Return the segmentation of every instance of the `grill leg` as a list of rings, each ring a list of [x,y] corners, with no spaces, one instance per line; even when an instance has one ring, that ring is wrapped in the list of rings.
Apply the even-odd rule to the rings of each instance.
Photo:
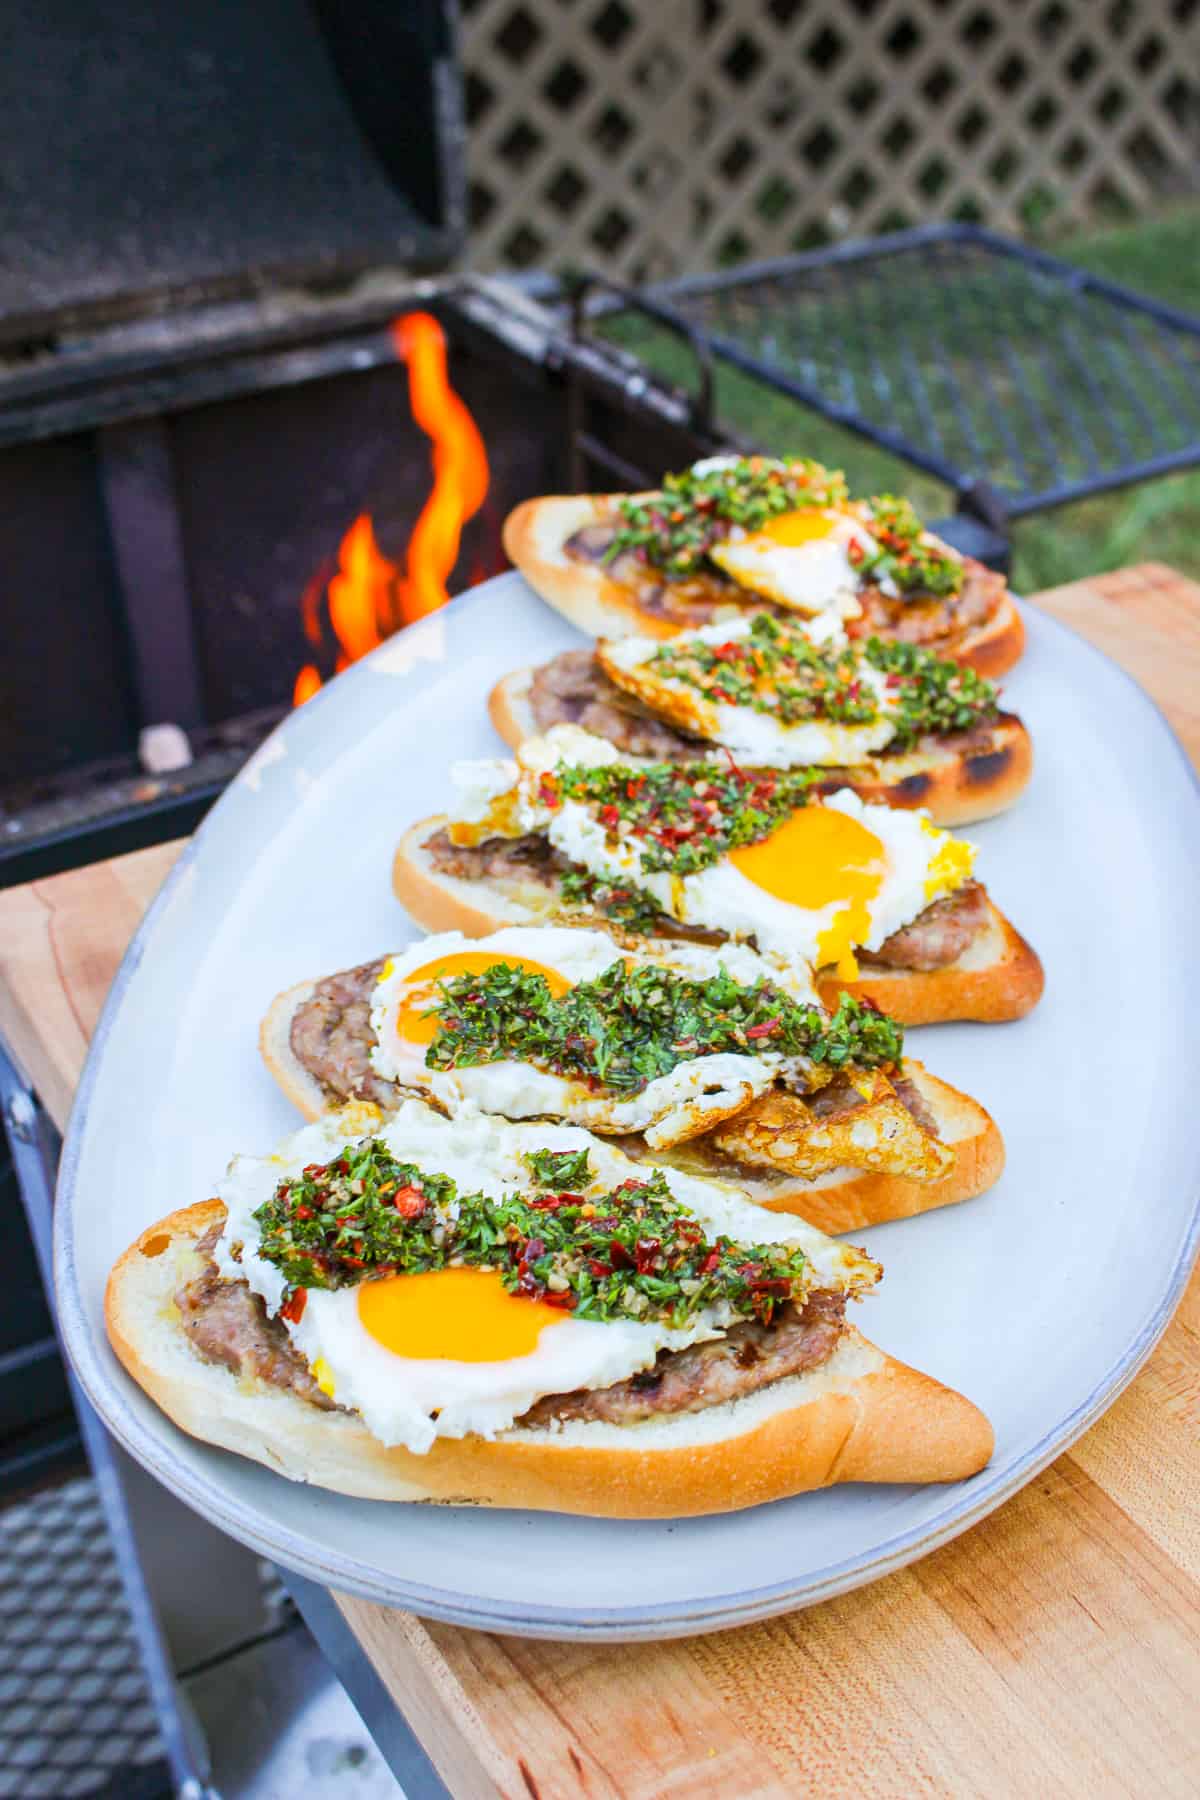
[[[87,1455],[104,1515],[167,1760],[179,1800],[220,1800],[208,1783],[209,1754],[198,1724],[176,1683],[164,1634],[148,1586],[132,1528],[121,1476],[107,1432],[68,1367],[68,1381]],[[0,1101],[20,1191],[45,1291],[53,1313],[52,1241],[52,1199],[58,1147],[53,1127],[0,1040]]]

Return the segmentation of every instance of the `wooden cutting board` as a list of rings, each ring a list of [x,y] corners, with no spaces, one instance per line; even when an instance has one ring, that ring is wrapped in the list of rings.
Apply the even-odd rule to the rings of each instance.
[[[868,1588],[785,1618],[687,1642],[632,1646],[562,1645],[507,1639],[427,1622],[349,1597],[338,1600],[347,1621],[456,1797],[628,1797],[632,1800],[824,1794],[886,1796],[1195,1795],[1200,1784],[1200,1278],[1195,1276],[1170,1328],[1138,1379],[1080,1443],[982,1524],[919,1563]],[[0,894],[0,1031],[62,1125],[102,1002],[128,938],[179,848],[166,846]],[[1144,565],[1038,595],[1038,603],[1097,643],[1149,689],[1200,766],[1200,587],[1161,565]]]

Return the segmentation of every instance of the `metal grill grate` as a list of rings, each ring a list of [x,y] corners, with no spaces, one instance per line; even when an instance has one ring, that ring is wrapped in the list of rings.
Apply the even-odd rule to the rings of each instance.
[[[974,227],[935,227],[847,248],[660,286],[653,294],[689,323],[719,356],[940,478],[961,493],[985,482],[1011,517],[1200,461],[1200,322]]]
[[[152,1772],[164,1754],[96,1489],[90,1479],[80,1478],[0,1513],[0,1800],[61,1800],[94,1795],[149,1793],[167,1788],[164,1768],[156,1781]]]

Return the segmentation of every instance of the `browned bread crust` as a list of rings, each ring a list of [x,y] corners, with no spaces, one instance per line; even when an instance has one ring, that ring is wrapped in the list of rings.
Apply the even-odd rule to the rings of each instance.
[[[906,1026],[958,1021],[1001,1022],[1023,1018],[1038,1001],[1044,988],[1044,972],[1038,955],[1006,917],[993,905],[991,925],[957,962],[935,971],[914,971],[864,967],[857,979],[844,982],[828,971],[817,976],[817,990],[823,1002],[833,1010],[842,991],[871,1000]],[[545,889],[534,883],[469,882],[439,873],[422,845],[447,822],[444,816],[433,816],[412,826],[401,841],[393,861],[393,888],[405,910],[428,932],[459,930],[471,937],[482,936],[507,924],[545,923],[553,906]]]
[[[839,773],[838,785],[850,787],[864,799],[903,809],[925,808],[937,824],[950,828],[981,821],[1006,810],[1022,795],[1032,775],[1033,753],[1030,737],[1021,720],[1005,713],[994,729],[990,746],[984,751],[949,749],[937,752],[913,752],[864,758],[862,765]],[[528,701],[533,669],[525,668],[503,677],[492,689],[488,701],[489,718],[502,739],[513,749],[539,732]]]
[[[635,633],[666,638],[677,630],[668,619],[643,611],[631,591],[612,579],[601,566],[568,558],[563,546],[577,531],[608,516],[619,495],[546,496],[521,503],[506,519],[502,538],[507,555],[537,593],[587,635],[619,637]],[[1010,670],[1024,649],[1025,629],[1016,604],[1010,595],[982,625],[971,628],[938,648],[994,680]],[[731,602],[731,617],[745,609]]]
[[[1006,917],[993,904],[991,926],[960,960],[943,968],[926,971],[910,971],[863,964],[856,980],[841,980],[829,971],[818,973],[816,984],[821,1000],[834,1010],[841,992],[869,1000],[907,1026],[963,1021],[998,1023],[1019,1019],[1031,1011],[1043,994],[1045,978],[1040,957]]]
[[[829,1363],[741,1402],[632,1428],[578,1426],[558,1432],[514,1429],[497,1439],[440,1439],[425,1457],[382,1444],[352,1414],[320,1411],[296,1395],[234,1374],[197,1356],[181,1328],[173,1294],[200,1269],[195,1244],[224,1213],[220,1201],[210,1201],[174,1212],[142,1233],[112,1270],[106,1293],[106,1320],[112,1346],[127,1372],[184,1432],[250,1458],[293,1479],[368,1499],[487,1505],[621,1518],[681,1517],[730,1511],[845,1481],[916,1482],[961,1480],[979,1471],[992,1455],[993,1431],[985,1416],[965,1397],[882,1353],[851,1327]]]

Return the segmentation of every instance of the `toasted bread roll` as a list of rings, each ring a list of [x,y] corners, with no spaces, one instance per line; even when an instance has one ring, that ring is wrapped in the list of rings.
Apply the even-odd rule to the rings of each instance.
[[[613,579],[602,564],[569,557],[564,546],[578,531],[609,519],[621,495],[544,496],[521,503],[507,518],[502,536],[507,555],[537,593],[579,629],[592,637],[622,637],[633,633],[668,638],[687,623],[640,607],[635,592]],[[1024,649],[1025,628],[1013,597],[1009,594],[982,624],[965,629],[936,643],[939,651],[974,668],[978,674],[995,680],[1014,666]],[[729,617],[743,616],[747,604],[731,597],[727,611]],[[727,616],[723,606],[715,616]]]
[[[183,1332],[174,1298],[179,1287],[202,1272],[196,1244],[224,1214],[219,1200],[176,1211],[143,1232],[112,1270],[106,1294],[106,1320],[112,1346],[127,1372],[182,1431],[237,1453],[295,1480],[367,1499],[485,1505],[619,1518],[673,1518],[731,1511],[846,1481],[940,1482],[964,1479],[984,1467],[993,1451],[993,1429],[967,1398],[888,1356],[850,1327],[832,1356],[816,1369],[772,1384],[740,1400],[630,1426],[576,1420],[557,1429],[512,1428],[495,1438],[439,1439],[425,1456],[381,1444],[352,1413],[320,1410],[299,1395],[201,1359]]]
[[[934,1133],[928,1134],[895,1096],[894,1084],[878,1075],[872,1078],[882,1095],[858,1113],[827,1119],[804,1101],[784,1092],[771,1093],[742,1111],[727,1130],[717,1129],[688,1142],[652,1150],[642,1137],[621,1139],[623,1149],[633,1157],[737,1183],[753,1201],[774,1211],[794,1214],[834,1235],[974,1198],[993,1185],[1004,1168],[1004,1141],[992,1118],[977,1101],[928,1073],[920,1062],[905,1058],[896,1080],[908,1083]],[[329,1093],[297,1057],[291,1040],[294,1015],[313,995],[315,982],[300,983],[277,996],[261,1023],[259,1038],[264,1063],[287,1098],[310,1122],[346,1100],[346,1093]],[[858,1142],[864,1130],[875,1136],[879,1149]]]
[[[857,979],[845,980],[828,971],[817,972],[817,991],[825,1006],[835,1008],[841,993],[869,1000],[907,1026],[963,1021],[994,1023],[1016,1020],[1026,1015],[1040,1001],[1044,988],[1044,969],[1038,954],[1000,911],[991,905],[991,922],[954,964],[931,970],[897,969],[862,961]]]
[[[822,1003],[834,1010],[841,991],[869,999],[905,1026],[961,1021],[1002,1022],[1023,1018],[1041,998],[1045,974],[1037,953],[990,901],[991,922],[955,963],[933,970],[896,969],[864,962],[856,980],[843,980],[830,971],[818,972],[816,984]],[[398,900],[426,931],[459,930],[470,936],[482,936],[507,924],[544,923],[555,915],[554,891],[533,879],[493,879],[473,881],[440,872],[424,845],[446,823],[445,816],[433,816],[414,825],[404,835],[393,859],[393,886]]]
[[[1022,795],[1032,775],[1033,753],[1030,737],[1022,721],[1011,715],[1000,715],[987,748],[966,751],[952,747],[876,755],[849,769],[829,770],[829,788],[849,787],[865,801],[906,809],[926,808],[936,824],[951,828],[981,821],[1007,810]],[[488,713],[499,735],[511,749],[542,733],[529,706],[533,668],[524,668],[502,678],[489,693]],[[702,744],[695,753],[706,754]]]

